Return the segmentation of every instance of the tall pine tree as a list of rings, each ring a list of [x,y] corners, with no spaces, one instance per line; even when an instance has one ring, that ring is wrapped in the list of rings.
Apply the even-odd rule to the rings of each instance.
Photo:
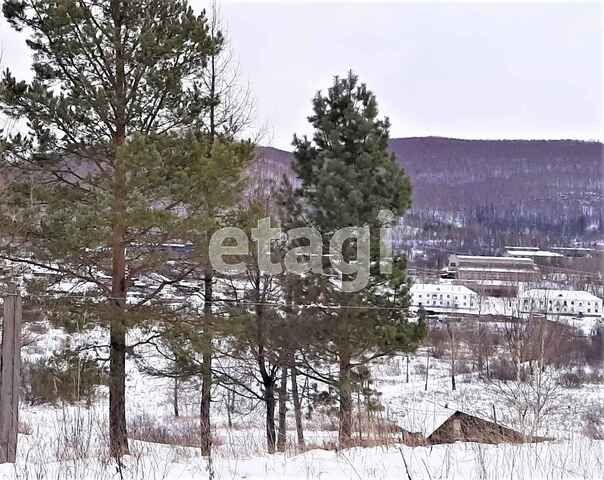
[[[33,81],[17,81],[7,69],[0,84],[0,103],[3,113],[26,129],[8,137],[3,147],[2,167],[10,181],[3,208],[3,227],[12,235],[10,243],[2,245],[2,256],[17,261],[27,261],[52,268],[67,279],[94,284],[106,303],[105,315],[110,327],[110,444],[115,457],[128,452],[125,411],[125,381],[126,335],[131,323],[131,310],[126,301],[128,290],[137,275],[156,270],[167,261],[164,254],[152,247],[179,236],[187,228],[179,216],[184,207],[182,199],[174,201],[175,188],[170,182],[179,178],[170,162],[179,163],[173,154],[179,149],[172,138],[162,139],[159,135],[194,126],[208,103],[198,79],[207,67],[207,54],[218,47],[208,34],[206,17],[194,13],[186,0],[4,0],[3,15],[15,30],[29,34],[27,42],[33,54]],[[169,282],[161,282],[143,302],[150,302]],[[19,255],[24,245],[32,256]],[[185,269],[176,276],[183,277],[188,273]]]
[[[408,300],[404,258],[394,259],[391,274],[387,275],[380,269],[381,229],[384,219],[379,213],[386,209],[396,217],[402,216],[411,205],[411,188],[409,179],[388,149],[389,122],[378,118],[376,97],[350,72],[345,78],[336,78],[326,96],[318,92],[313,101],[314,114],[308,119],[314,130],[312,139],[294,137],[295,170],[301,181],[297,196],[304,210],[303,217],[322,234],[325,255],[336,230],[346,227],[369,229],[371,245],[367,287],[347,293],[330,275],[339,275],[344,280],[354,280],[354,275],[340,274],[326,261],[327,275],[310,275],[298,296],[305,296],[307,305],[315,305],[313,317],[307,331],[313,331],[306,357],[314,363],[308,366],[310,374],[335,386],[339,394],[340,414],[339,440],[343,447],[350,445],[352,425],[352,374],[354,369],[378,357],[414,349],[424,334],[423,324],[408,322],[406,316]],[[357,261],[355,240],[344,243],[341,258],[346,262]],[[320,368],[322,364],[338,364],[338,376],[333,378]]]

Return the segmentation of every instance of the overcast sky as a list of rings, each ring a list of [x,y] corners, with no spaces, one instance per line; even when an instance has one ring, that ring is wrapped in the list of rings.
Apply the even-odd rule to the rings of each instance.
[[[256,104],[255,128],[265,132],[261,143],[289,149],[293,133],[309,133],[306,118],[310,113],[312,97],[317,90],[328,88],[333,76],[353,69],[377,96],[382,114],[390,116],[393,136],[439,135],[466,138],[567,138],[602,139],[602,66],[602,7],[598,4],[488,4],[350,3],[234,2],[228,1],[221,4],[223,19],[227,26],[234,52],[240,64],[241,78],[250,85]],[[22,37],[12,32],[2,19],[0,34],[4,65],[9,66],[20,76],[27,75],[29,61]],[[192,0],[195,6],[208,5],[206,0]]]

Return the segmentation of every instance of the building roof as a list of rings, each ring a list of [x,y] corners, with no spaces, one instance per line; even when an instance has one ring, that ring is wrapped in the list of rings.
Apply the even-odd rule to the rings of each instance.
[[[524,273],[532,271],[532,269],[524,268],[507,268],[497,265],[499,266],[490,267],[485,265],[485,266],[476,267],[474,266],[462,266],[461,269],[467,272],[490,272],[511,273]]]
[[[603,301],[600,298],[590,293],[590,292],[574,290],[554,289],[530,289],[523,292],[522,296],[543,299],[541,298],[550,299],[563,298],[567,300],[596,301]]]
[[[445,294],[468,295],[478,295],[466,286],[448,283],[416,283],[411,286],[410,293],[412,294],[422,292],[432,292],[437,291]]]
[[[541,250],[508,250],[507,255],[511,257],[554,257],[558,258],[563,256],[562,254],[554,252]]]
[[[539,247],[521,246],[504,246],[505,250],[513,251],[514,250],[533,251],[537,251],[541,249]]]
[[[493,263],[499,263],[506,264],[511,263],[534,264],[533,260],[529,258],[517,258],[497,256],[480,256],[458,255],[451,255],[454,257],[460,262],[466,262]]]
[[[469,409],[460,407],[451,403],[443,404],[433,402],[429,401],[413,403],[403,408],[397,418],[397,424],[403,429],[411,433],[421,433],[425,438],[429,437],[441,427],[447,420],[458,412],[462,414],[482,420],[482,421],[491,422],[486,416],[473,412],[471,406]]]
[[[511,269],[520,270],[524,272],[529,271],[539,271],[537,266],[532,258],[510,256],[504,257],[488,256],[450,255],[449,262],[456,262],[456,267],[458,270],[481,269],[492,271],[496,268],[503,272],[507,272]]]
[[[430,402],[412,403],[407,409],[405,406],[397,417],[397,423],[400,427],[408,432],[415,433],[420,433],[426,438],[439,428],[444,422],[459,410]]]

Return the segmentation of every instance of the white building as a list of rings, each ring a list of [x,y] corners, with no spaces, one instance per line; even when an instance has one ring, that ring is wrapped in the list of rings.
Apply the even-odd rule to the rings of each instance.
[[[457,311],[463,313],[478,313],[479,303],[479,298],[477,293],[464,286],[444,283],[418,283],[412,285],[410,290],[411,302],[411,308],[416,309],[423,308],[428,310],[448,312]]]
[[[506,256],[513,257],[533,258],[534,260],[544,258],[563,258],[563,255],[559,253],[544,250],[534,249],[512,249],[508,248],[506,251]]]
[[[520,307],[523,313],[538,313],[551,315],[589,316],[602,317],[603,300],[588,292],[572,290],[546,289],[531,289],[524,291],[521,295]]]

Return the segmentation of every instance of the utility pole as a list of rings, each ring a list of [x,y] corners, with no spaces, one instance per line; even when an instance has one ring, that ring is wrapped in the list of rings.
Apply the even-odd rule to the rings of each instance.
[[[9,285],[8,290],[4,297],[4,307],[0,375],[0,463],[15,463],[16,457],[18,426],[18,414],[20,379],[20,354],[21,338],[22,306],[21,297],[14,285]]]

